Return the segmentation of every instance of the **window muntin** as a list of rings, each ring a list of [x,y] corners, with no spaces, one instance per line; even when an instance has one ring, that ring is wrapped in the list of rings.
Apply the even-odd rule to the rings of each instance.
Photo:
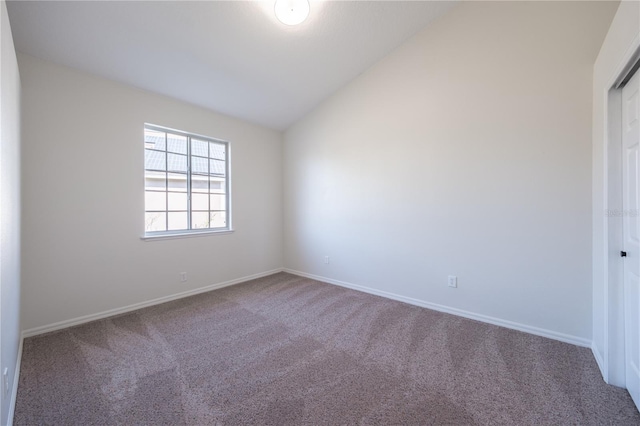
[[[145,125],[144,134],[145,164],[145,236],[227,230],[230,230],[229,197],[229,143],[224,141],[151,125]]]

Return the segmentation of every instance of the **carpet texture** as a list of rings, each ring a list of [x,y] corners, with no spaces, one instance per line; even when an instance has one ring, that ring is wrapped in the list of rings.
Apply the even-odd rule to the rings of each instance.
[[[25,340],[15,416],[16,425],[232,425],[243,424],[270,425],[344,425],[640,425],[640,416],[626,391],[604,384],[590,350],[282,273],[260,279]]]

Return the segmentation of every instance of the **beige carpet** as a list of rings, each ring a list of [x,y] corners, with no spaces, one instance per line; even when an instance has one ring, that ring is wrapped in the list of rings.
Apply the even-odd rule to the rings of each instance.
[[[640,416],[626,391],[604,384],[590,350],[453,316],[282,273],[261,279],[26,340],[24,347],[15,418],[16,425],[164,425],[253,424],[260,425],[349,424],[372,425],[640,425]]]

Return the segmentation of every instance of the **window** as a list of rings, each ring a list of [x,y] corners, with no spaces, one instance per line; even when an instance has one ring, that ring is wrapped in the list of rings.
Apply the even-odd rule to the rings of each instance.
[[[145,158],[145,236],[160,236],[170,234],[179,234],[230,230],[229,197],[229,146],[228,142],[145,124],[144,138]]]

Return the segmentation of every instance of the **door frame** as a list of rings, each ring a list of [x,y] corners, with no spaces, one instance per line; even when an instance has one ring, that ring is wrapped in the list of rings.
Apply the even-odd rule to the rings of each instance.
[[[623,226],[622,178],[622,84],[632,76],[640,64],[640,37],[636,37],[611,76],[604,94],[606,117],[605,123],[604,170],[604,193],[605,211],[603,215],[604,227],[604,301],[593,300],[594,303],[604,302],[604,346],[603,351],[604,359],[599,359],[598,354],[594,351],[604,379],[606,383],[626,388],[625,367],[625,347],[623,262],[619,253],[622,248]]]

